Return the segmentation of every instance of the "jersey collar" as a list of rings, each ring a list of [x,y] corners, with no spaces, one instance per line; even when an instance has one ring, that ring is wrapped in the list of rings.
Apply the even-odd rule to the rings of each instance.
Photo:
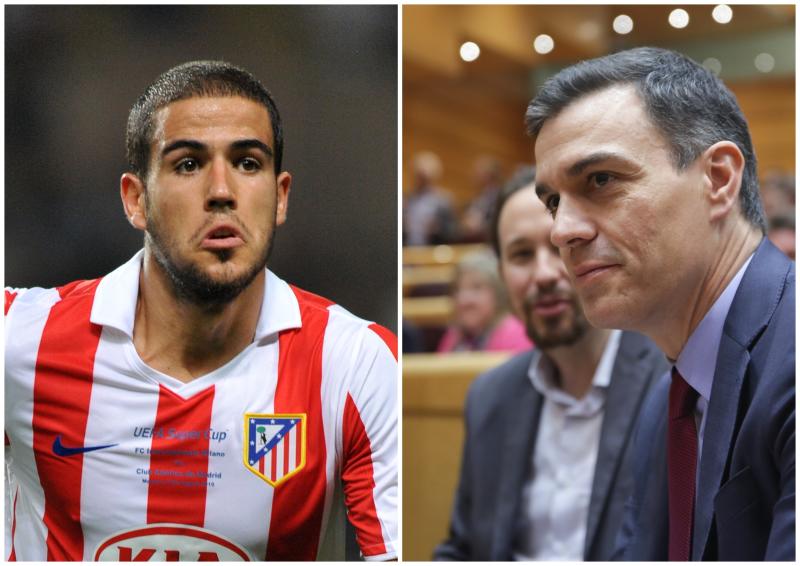
[[[101,280],[97,288],[90,319],[92,323],[119,330],[132,339],[139,286],[139,278],[144,250],[140,250],[127,262],[110,273]],[[299,305],[296,296],[288,284],[267,269],[265,281],[265,290],[254,339],[259,341],[286,329],[301,327],[301,318]]]

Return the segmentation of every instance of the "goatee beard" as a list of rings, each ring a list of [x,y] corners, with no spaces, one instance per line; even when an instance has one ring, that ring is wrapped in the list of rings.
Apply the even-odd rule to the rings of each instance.
[[[168,242],[161,232],[159,223],[150,217],[146,230],[145,241],[146,245],[152,252],[156,262],[167,275],[176,299],[209,310],[218,310],[228,304],[241,294],[265,268],[271,253],[275,230],[274,225],[269,239],[260,258],[246,272],[235,278],[222,281],[209,276],[194,263],[180,260],[174,257],[171,252],[176,247]],[[220,263],[228,262],[232,254],[228,249],[216,253]]]
[[[524,301],[526,334],[538,349],[546,350],[563,346],[569,346],[574,344],[584,336],[588,328],[588,323],[579,304],[571,299],[572,317],[565,329],[562,317],[549,326],[546,322],[541,322],[546,328],[542,330],[538,328],[531,312],[533,307],[531,298]]]

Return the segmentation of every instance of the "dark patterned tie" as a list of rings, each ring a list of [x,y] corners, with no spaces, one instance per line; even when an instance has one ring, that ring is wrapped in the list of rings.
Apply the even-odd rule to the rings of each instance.
[[[668,450],[669,551],[669,561],[686,561],[690,559],[691,553],[697,458],[697,433],[694,414],[698,393],[685,381],[676,368],[673,368],[669,399]]]

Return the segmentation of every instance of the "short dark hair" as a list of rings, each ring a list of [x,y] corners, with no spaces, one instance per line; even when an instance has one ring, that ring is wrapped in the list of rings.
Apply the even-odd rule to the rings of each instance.
[[[499,237],[499,221],[502,210],[509,199],[518,191],[534,183],[535,179],[535,167],[529,166],[524,166],[517,170],[510,180],[505,184],[498,194],[493,210],[491,218],[490,234],[492,247],[499,260],[501,253]]]
[[[581,62],[567,68],[547,80],[537,95],[528,106],[525,119],[529,136],[536,138],[547,119],[555,117],[560,111],[582,96],[618,84],[629,84],[635,87],[656,127],[663,133],[671,146],[673,162],[678,171],[685,169],[706,149],[718,141],[728,140],[736,144],[743,155],[745,162],[740,194],[742,212],[747,220],[764,232],[766,224],[763,208],[760,200],[755,156],[747,124],[735,97],[715,75],[687,57],[670,50],[648,47],[640,47]]]
[[[270,119],[274,140],[274,168],[276,175],[280,173],[283,148],[283,134],[280,116],[276,105],[270,93],[250,72],[223,61],[192,61],[177,66],[160,75],[144,92],[138,99],[130,111],[127,124],[126,139],[127,158],[131,171],[143,180],[147,177],[154,124],[153,117],[157,110],[175,101],[197,97],[240,96],[266,106]]]

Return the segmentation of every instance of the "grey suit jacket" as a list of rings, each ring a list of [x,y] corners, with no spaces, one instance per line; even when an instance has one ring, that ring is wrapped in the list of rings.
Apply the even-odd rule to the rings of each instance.
[[[526,352],[477,378],[470,387],[465,410],[466,432],[460,480],[454,503],[449,538],[435,549],[434,558],[438,560],[511,560],[523,488],[535,448],[542,398],[527,376],[533,352]],[[668,368],[664,357],[652,342],[641,335],[625,332],[622,336],[607,396],[589,510],[584,557],[588,560],[606,560],[611,556],[624,505],[632,489],[631,459],[632,429],[649,386]]]

